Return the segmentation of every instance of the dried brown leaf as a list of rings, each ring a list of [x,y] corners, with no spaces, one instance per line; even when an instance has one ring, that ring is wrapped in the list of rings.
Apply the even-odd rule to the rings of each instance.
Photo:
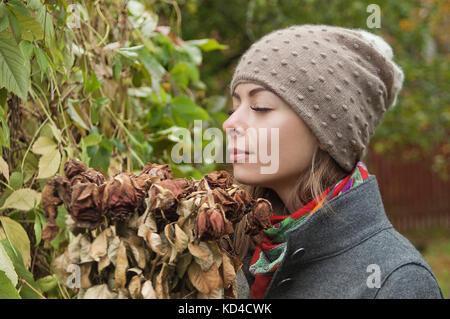
[[[144,167],[142,173],[140,174],[149,174],[149,175],[158,177],[163,180],[166,179],[173,179],[173,174],[168,164],[147,163]]]
[[[156,285],[155,289],[156,295],[158,299],[168,299],[170,298],[169,291],[169,287],[168,272],[169,272],[167,263],[163,263],[160,271],[156,278]]]
[[[118,288],[124,288],[126,284],[126,274],[128,267],[128,262],[125,242],[121,239],[118,249],[116,262],[115,273],[115,287]]]
[[[229,288],[230,286],[236,278],[236,274],[232,260],[230,258],[227,253],[223,252],[222,255],[223,260],[222,261],[222,270],[223,284],[224,288]]]
[[[101,233],[97,236],[90,247],[89,255],[96,261],[98,262],[102,257],[106,256],[108,247],[107,245],[108,241],[107,236],[111,232],[110,229],[106,229]]]
[[[146,280],[142,286],[141,293],[144,299],[157,299],[155,290],[154,289],[151,280]]]
[[[179,278],[183,278],[184,275],[189,265],[192,261],[193,257],[190,253],[181,254],[176,265],[176,271]]]
[[[213,253],[209,247],[206,242],[200,242],[198,245],[191,243],[188,244],[188,248],[191,253],[194,257],[196,263],[199,264],[203,271],[205,271],[209,270],[212,265],[214,261],[214,258]]]
[[[201,292],[205,294],[210,294],[211,292],[222,284],[222,280],[218,270],[218,267],[216,263],[213,264],[208,271],[203,271],[199,264],[195,263],[191,263],[188,269],[188,277],[191,282],[196,289]]]
[[[140,276],[136,275],[132,277],[128,286],[128,292],[132,299],[142,299],[143,297],[141,293],[141,280]]]
[[[103,284],[99,285],[96,285],[91,287],[86,290],[84,294],[83,299],[114,299],[118,298],[118,294],[112,291],[108,288],[107,284]]]
[[[175,247],[178,252],[181,253],[186,249],[190,241],[188,236],[176,223],[175,225]]]

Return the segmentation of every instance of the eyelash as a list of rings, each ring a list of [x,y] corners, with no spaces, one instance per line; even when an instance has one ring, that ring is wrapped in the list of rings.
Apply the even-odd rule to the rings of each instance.
[[[261,107],[253,106],[249,106],[252,110],[257,111],[267,111],[271,109],[269,108]],[[228,109],[227,114],[230,115],[236,110],[229,110]]]

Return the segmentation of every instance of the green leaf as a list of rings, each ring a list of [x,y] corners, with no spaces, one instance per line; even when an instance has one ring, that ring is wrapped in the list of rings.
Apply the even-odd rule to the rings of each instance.
[[[68,109],[67,111],[72,120],[76,122],[78,125],[84,129],[89,131],[89,127],[88,126],[78,113],[75,107],[75,103],[79,101],[75,100],[74,100],[70,98],[68,100]]]
[[[113,77],[116,81],[119,80],[121,72],[123,67],[121,59],[117,56],[115,56],[113,60],[112,66],[113,76]]]
[[[19,293],[22,298],[31,299],[42,299],[33,289],[39,292],[39,288],[34,280],[33,276],[27,269],[24,265],[24,262],[20,253],[17,248],[14,247],[8,240],[4,239],[5,240],[0,240],[0,245],[2,245],[5,250],[10,258],[13,264],[18,277],[27,282],[29,284],[23,284],[19,283],[22,287]],[[32,290],[28,285],[32,286],[33,288]]]
[[[198,70],[195,66],[190,63],[184,62],[185,61],[180,61],[174,66],[170,72],[171,76],[174,80],[177,85],[181,88],[184,88],[188,86],[190,80],[194,81],[194,82],[199,80],[199,75]]]
[[[99,144],[101,142],[102,138],[102,136],[98,134],[91,134],[83,138],[82,139],[86,147],[87,147]]]
[[[6,121],[6,117],[1,117],[3,118],[0,118],[1,125],[0,136],[0,146],[4,146],[9,149],[10,149],[10,133],[9,128]]]
[[[0,299],[21,299],[21,298],[18,292],[15,288],[10,279],[6,276],[5,272],[0,270]]]
[[[56,224],[59,228],[59,231],[57,235],[50,243],[53,248],[57,250],[59,250],[59,248],[60,244],[64,242],[65,240],[68,241],[68,231],[66,227],[65,221],[68,214],[67,210],[62,206],[58,206],[57,209],[58,213],[56,218],[55,220]]]
[[[5,5],[2,1],[2,3],[0,3],[0,32],[4,30],[8,27],[8,21],[7,10]]]
[[[20,254],[22,258],[24,266],[28,267],[30,263],[30,242],[27,233],[19,223],[10,218],[5,216],[0,216],[0,222],[2,226],[8,240],[11,244]]]
[[[88,148],[88,155],[89,155],[91,159],[90,163],[89,163],[92,168],[96,169],[100,169],[104,171],[105,172],[107,172],[109,167],[111,155],[111,151],[106,148],[103,144],[104,139],[101,144],[93,146]]]
[[[19,46],[21,50],[25,60],[28,61],[30,60],[33,54],[35,46],[30,42],[26,40],[24,40],[19,43]]]
[[[160,84],[162,77],[166,72],[166,70],[153,55],[151,55],[144,47],[138,50],[138,55],[139,59],[142,63],[150,75],[151,79],[152,89],[159,95],[160,88]]]
[[[28,5],[31,9],[36,10],[40,9],[42,6],[41,1],[39,0],[28,0]]]
[[[48,178],[54,175],[55,175],[59,168],[61,159],[61,155],[58,149],[56,148],[51,151],[42,155],[40,159],[39,160],[39,172],[37,178],[40,179]]]
[[[36,243],[35,246],[38,246],[41,241],[42,235],[42,230],[45,226],[45,222],[43,225],[41,222],[40,213],[36,211],[35,213],[34,230],[36,239]]]
[[[0,209],[1,210],[9,208],[12,208],[24,211],[28,211],[35,207],[40,203],[41,199],[41,193],[29,188],[22,188],[17,190],[16,190],[6,199],[4,204]]]
[[[52,274],[54,275],[49,275],[45,277],[38,279],[36,282],[38,286],[40,291],[45,292],[47,292],[55,288],[58,284],[58,280],[56,276],[57,275]]]
[[[16,5],[12,6],[9,5],[13,3],[11,1],[7,4],[16,17],[20,26],[21,32],[21,36],[23,39],[31,41],[36,40],[41,40],[44,35],[44,31],[41,25],[37,19],[33,16],[30,13],[26,7],[21,7]],[[20,1],[16,1],[15,3],[20,3]]]
[[[9,25],[13,34],[14,38],[16,41],[16,43],[20,42],[22,31],[18,20],[14,13],[10,10],[7,10],[7,14],[9,22]]]
[[[215,50],[224,50],[228,49],[228,45],[224,45],[220,44],[213,38],[208,38],[210,39],[201,39],[185,41],[188,44],[194,45],[199,47],[200,48],[205,52]]]
[[[207,112],[202,108],[196,105],[189,97],[184,95],[180,95],[172,99],[171,108],[172,115],[176,124],[179,126],[188,127],[188,123],[193,123],[194,120],[208,120],[209,116]]]
[[[10,177],[10,181],[9,185],[14,189],[16,190],[22,187],[23,185],[23,176],[22,172],[13,172]]]
[[[92,121],[93,125],[97,125],[99,121],[100,113],[100,112],[109,102],[110,101],[109,98],[105,97],[101,97],[95,99],[93,104],[91,104],[91,123]]]
[[[18,0],[11,0],[7,2],[7,6],[8,6],[15,11],[25,16],[30,16],[30,12],[22,2]]]
[[[16,286],[18,281],[18,277],[14,269],[11,259],[10,259],[2,245],[0,245],[0,271],[3,271],[10,280],[12,282],[13,286]]]
[[[31,149],[33,153],[43,155],[47,154],[51,152],[55,149],[57,149],[57,144],[51,139],[45,136],[40,136],[33,145],[32,149]]]
[[[45,6],[41,5],[37,12],[37,16],[36,17],[45,33],[46,45],[49,46],[50,42],[50,40],[54,38],[55,34],[53,23],[52,15],[48,13]]]
[[[48,58],[45,52],[41,49],[37,47],[34,47],[34,50],[36,55],[36,59],[40,68],[41,72],[42,73],[46,73],[48,68]]]
[[[90,79],[85,78],[84,85],[85,85],[85,89],[87,93],[91,93],[98,89],[101,85],[101,84],[96,76],[97,75],[93,72],[92,71]]]
[[[16,42],[12,39],[8,33],[4,32],[0,32],[0,87],[4,87],[18,96],[23,100],[26,100],[30,84],[30,71],[19,47]]]

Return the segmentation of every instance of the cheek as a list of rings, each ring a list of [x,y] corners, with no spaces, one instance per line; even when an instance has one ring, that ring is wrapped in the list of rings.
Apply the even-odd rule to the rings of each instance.
[[[298,116],[294,115],[276,118],[268,125],[260,126],[267,128],[267,148],[262,152],[267,153],[271,162],[263,164],[260,160],[260,152],[258,155],[259,163],[234,164],[233,169],[235,178],[242,183],[256,185],[269,185],[273,182],[299,175],[308,168],[311,162],[316,143],[315,137],[308,128]],[[268,174],[262,174],[260,169],[271,165],[279,167],[274,173]],[[271,132],[271,128],[278,128],[278,140]],[[262,138],[259,133],[258,140]],[[276,157],[272,152],[278,154]],[[278,164],[274,165],[275,160]]]
[[[279,149],[279,161],[280,165],[279,174],[284,176],[296,174],[297,175],[307,169],[311,163],[313,153],[316,146],[316,141],[315,137],[303,121],[296,115],[284,120],[279,126],[279,141],[278,145]]]

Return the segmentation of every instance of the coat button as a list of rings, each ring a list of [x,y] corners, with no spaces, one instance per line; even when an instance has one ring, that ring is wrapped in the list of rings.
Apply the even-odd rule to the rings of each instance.
[[[292,282],[292,278],[286,278],[282,280],[277,284],[277,286],[278,288],[283,286],[287,286],[288,284]]]
[[[304,248],[300,248],[296,250],[292,253],[292,257],[295,258],[300,258],[304,255],[305,251],[305,249]]]

